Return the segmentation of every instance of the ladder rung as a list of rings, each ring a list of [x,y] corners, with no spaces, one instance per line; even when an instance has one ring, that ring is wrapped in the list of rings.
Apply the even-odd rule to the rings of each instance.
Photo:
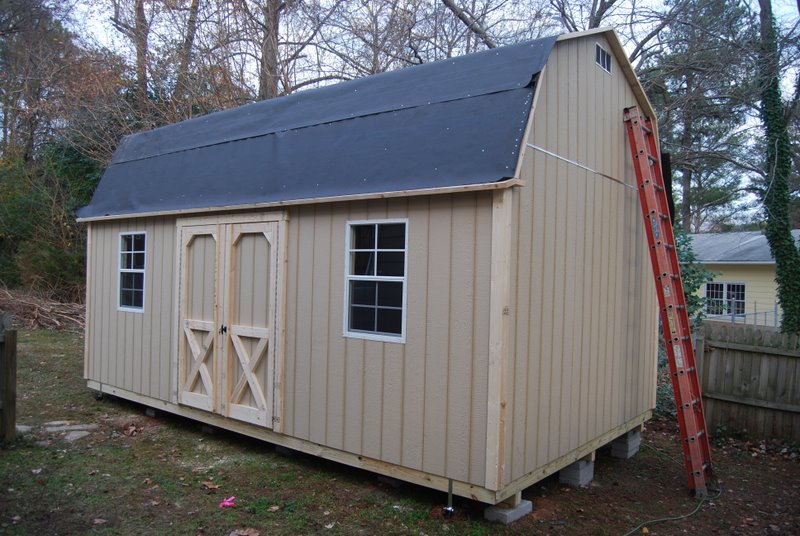
[[[650,119],[641,114],[638,105],[625,109],[623,114],[633,159],[640,202],[642,206],[663,327],[663,331],[676,397],[688,399],[686,403],[681,403],[678,418],[683,442],[684,460],[691,489],[705,495],[711,474],[711,456],[702,404],[702,397],[697,380],[698,373],[690,333],[690,326],[683,293],[672,291],[679,285],[680,276],[669,216],[666,212],[667,201],[654,132],[655,128]],[[648,166],[643,165],[644,156],[648,161]]]
[[[640,188],[644,188],[649,185],[653,185],[652,186],[656,191],[656,192],[660,193],[664,192],[664,188],[660,186],[652,181],[648,179],[646,179],[640,184]]]

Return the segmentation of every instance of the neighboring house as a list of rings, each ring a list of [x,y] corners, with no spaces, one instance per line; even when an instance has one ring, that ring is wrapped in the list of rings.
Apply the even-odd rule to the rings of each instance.
[[[489,503],[520,502],[521,490],[579,460],[585,463],[599,447],[643,425],[655,404],[657,304],[633,166],[623,121],[624,108],[635,105],[652,118],[653,111],[613,30],[596,30],[514,45],[264,101],[127,137],[121,142],[90,203],[78,213],[88,227],[87,317],[85,375],[91,388],[295,449],[416,483]]]
[[[766,325],[778,325],[781,313],[777,301],[777,293],[775,279],[775,262],[771,254],[767,239],[761,231],[751,232],[705,233],[691,235],[693,249],[698,261],[714,274],[713,280],[706,283],[703,288],[699,289],[698,294],[706,298],[706,314],[710,317],[721,316],[736,321]],[[795,242],[800,241],[800,228],[792,231]]]

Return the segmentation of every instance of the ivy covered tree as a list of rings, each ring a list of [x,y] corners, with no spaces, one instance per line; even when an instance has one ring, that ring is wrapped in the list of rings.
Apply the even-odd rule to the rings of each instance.
[[[800,72],[796,74],[794,93],[787,103],[783,101],[781,83],[783,72],[782,57],[779,45],[780,36],[777,30],[770,0],[759,0],[760,14],[759,24],[760,36],[758,54],[760,97],[760,114],[765,136],[765,179],[763,194],[763,204],[766,222],[765,233],[776,264],[776,281],[778,289],[778,299],[783,312],[781,327],[783,332],[800,333],[800,252],[792,237],[789,208],[791,203],[790,184],[793,157],[790,139],[789,124],[797,111],[800,100]]]

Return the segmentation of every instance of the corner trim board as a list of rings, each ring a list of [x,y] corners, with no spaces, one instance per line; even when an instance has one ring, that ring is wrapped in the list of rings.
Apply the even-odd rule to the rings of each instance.
[[[509,301],[511,268],[511,253],[513,206],[512,191],[507,189],[493,193],[491,242],[490,299],[487,417],[485,487],[494,490],[500,489],[504,480],[506,432],[506,378],[508,365],[510,312],[508,308]]]

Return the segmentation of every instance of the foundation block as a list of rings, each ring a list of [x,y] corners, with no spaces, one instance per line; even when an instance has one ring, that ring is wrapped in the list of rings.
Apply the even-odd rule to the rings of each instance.
[[[624,459],[628,459],[635,455],[639,450],[641,442],[641,433],[637,430],[632,430],[614,440],[611,444],[611,455],[616,458]]]
[[[567,485],[577,487],[588,485],[593,480],[594,470],[594,460],[581,459],[566,467],[559,472],[559,483]]]
[[[532,502],[528,500],[521,499],[512,502],[517,504],[511,507],[508,502],[486,508],[484,511],[484,518],[489,521],[510,524],[525,516],[532,512]]]

